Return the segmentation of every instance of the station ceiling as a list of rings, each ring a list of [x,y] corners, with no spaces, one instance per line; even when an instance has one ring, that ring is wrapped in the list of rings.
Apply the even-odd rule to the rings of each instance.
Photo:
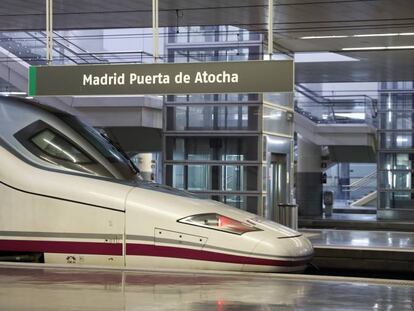
[[[274,0],[274,24],[275,48],[287,53],[300,52],[313,52],[330,51],[351,57],[354,61],[344,62],[309,62],[298,63],[296,76],[297,82],[325,82],[414,80],[414,50],[406,48],[395,50],[346,51],[342,49],[361,47],[414,46],[414,0]],[[267,23],[267,0],[160,0],[160,26],[213,25],[222,25],[227,24],[266,33]],[[151,27],[151,0],[54,0],[54,29],[114,28]],[[0,8],[0,30],[45,30],[45,0],[2,0]],[[303,39],[303,38],[328,36],[332,38]],[[388,37],[382,34],[395,34]],[[381,36],[368,36],[374,34]]]

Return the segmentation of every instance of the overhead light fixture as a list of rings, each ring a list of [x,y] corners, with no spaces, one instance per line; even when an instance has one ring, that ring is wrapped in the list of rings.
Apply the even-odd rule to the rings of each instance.
[[[342,48],[343,51],[347,51],[360,50],[384,50],[388,48],[386,47],[354,47],[350,48]]]
[[[295,63],[305,63],[326,62],[342,62],[355,61],[359,61],[359,59],[354,58],[336,53],[330,52],[300,52],[294,54],[294,59]]]
[[[344,35],[328,35],[326,36],[310,36],[300,37],[300,39],[308,40],[309,39],[331,39],[342,38],[346,38],[350,36]]]
[[[414,49],[414,45],[410,46],[392,46],[386,48],[388,49]]]
[[[414,49],[414,46],[391,46],[385,47],[385,46],[383,47],[356,47],[346,48],[342,48],[342,51],[351,51],[376,50],[387,50],[406,49]]]
[[[308,36],[300,37],[299,39],[309,40],[310,39],[334,39],[341,38],[362,37],[381,37],[402,36],[414,36],[414,32],[409,32],[405,33],[385,33],[365,34],[345,35],[334,35],[314,36]]]
[[[26,92],[9,91],[8,91],[4,92],[0,92],[0,95],[7,96],[22,96],[27,95]]]
[[[397,36],[401,34],[397,33],[383,33],[381,34],[361,34],[353,35],[353,37],[380,37],[393,36]]]

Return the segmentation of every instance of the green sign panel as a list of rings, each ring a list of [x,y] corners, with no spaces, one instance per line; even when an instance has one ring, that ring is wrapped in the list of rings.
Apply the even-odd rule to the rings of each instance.
[[[118,95],[159,94],[223,93],[250,93],[273,92],[292,92],[294,83],[294,68],[293,61],[288,60],[284,61],[256,61],[234,62],[189,63],[181,64],[140,64],[56,66],[42,66],[30,67],[29,74],[29,95],[33,96]]]

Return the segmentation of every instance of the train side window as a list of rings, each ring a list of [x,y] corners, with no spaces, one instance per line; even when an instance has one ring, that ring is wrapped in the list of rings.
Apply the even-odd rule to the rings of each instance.
[[[22,129],[14,135],[16,138],[26,149],[39,158],[54,165],[63,167],[89,174],[105,177],[114,178],[114,176],[101,164],[86,152],[79,146],[64,135],[44,122],[39,120]]]

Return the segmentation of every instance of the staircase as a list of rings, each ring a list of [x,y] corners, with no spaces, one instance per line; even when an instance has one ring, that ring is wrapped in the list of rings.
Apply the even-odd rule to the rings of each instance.
[[[367,194],[361,198],[355,201],[354,200],[350,207],[354,207],[365,206],[371,204],[372,204],[372,202],[376,201],[377,197],[377,192],[376,190]]]
[[[334,191],[334,209],[335,213],[371,214],[376,214],[377,182],[377,171],[375,165],[370,165],[374,168],[361,178],[356,177],[363,171],[358,170],[359,165],[351,165],[349,168],[349,173],[348,177],[353,181],[349,184],[341,184],[341,172],[340,174],[341,168],[334,168],[329,171],[325,171],[328,175],[327,182],[324,186],[324,191]]]
[[[356,207],[367,206],[371,204],[375,201],[377,197],[377,193],[376,189],[377,185],[377,172],[376,170],[371,173],[355,181],[349,185],[342,186],[344,192],[349,192],[349,197],[351,198],[351,202],[350,207]]]

